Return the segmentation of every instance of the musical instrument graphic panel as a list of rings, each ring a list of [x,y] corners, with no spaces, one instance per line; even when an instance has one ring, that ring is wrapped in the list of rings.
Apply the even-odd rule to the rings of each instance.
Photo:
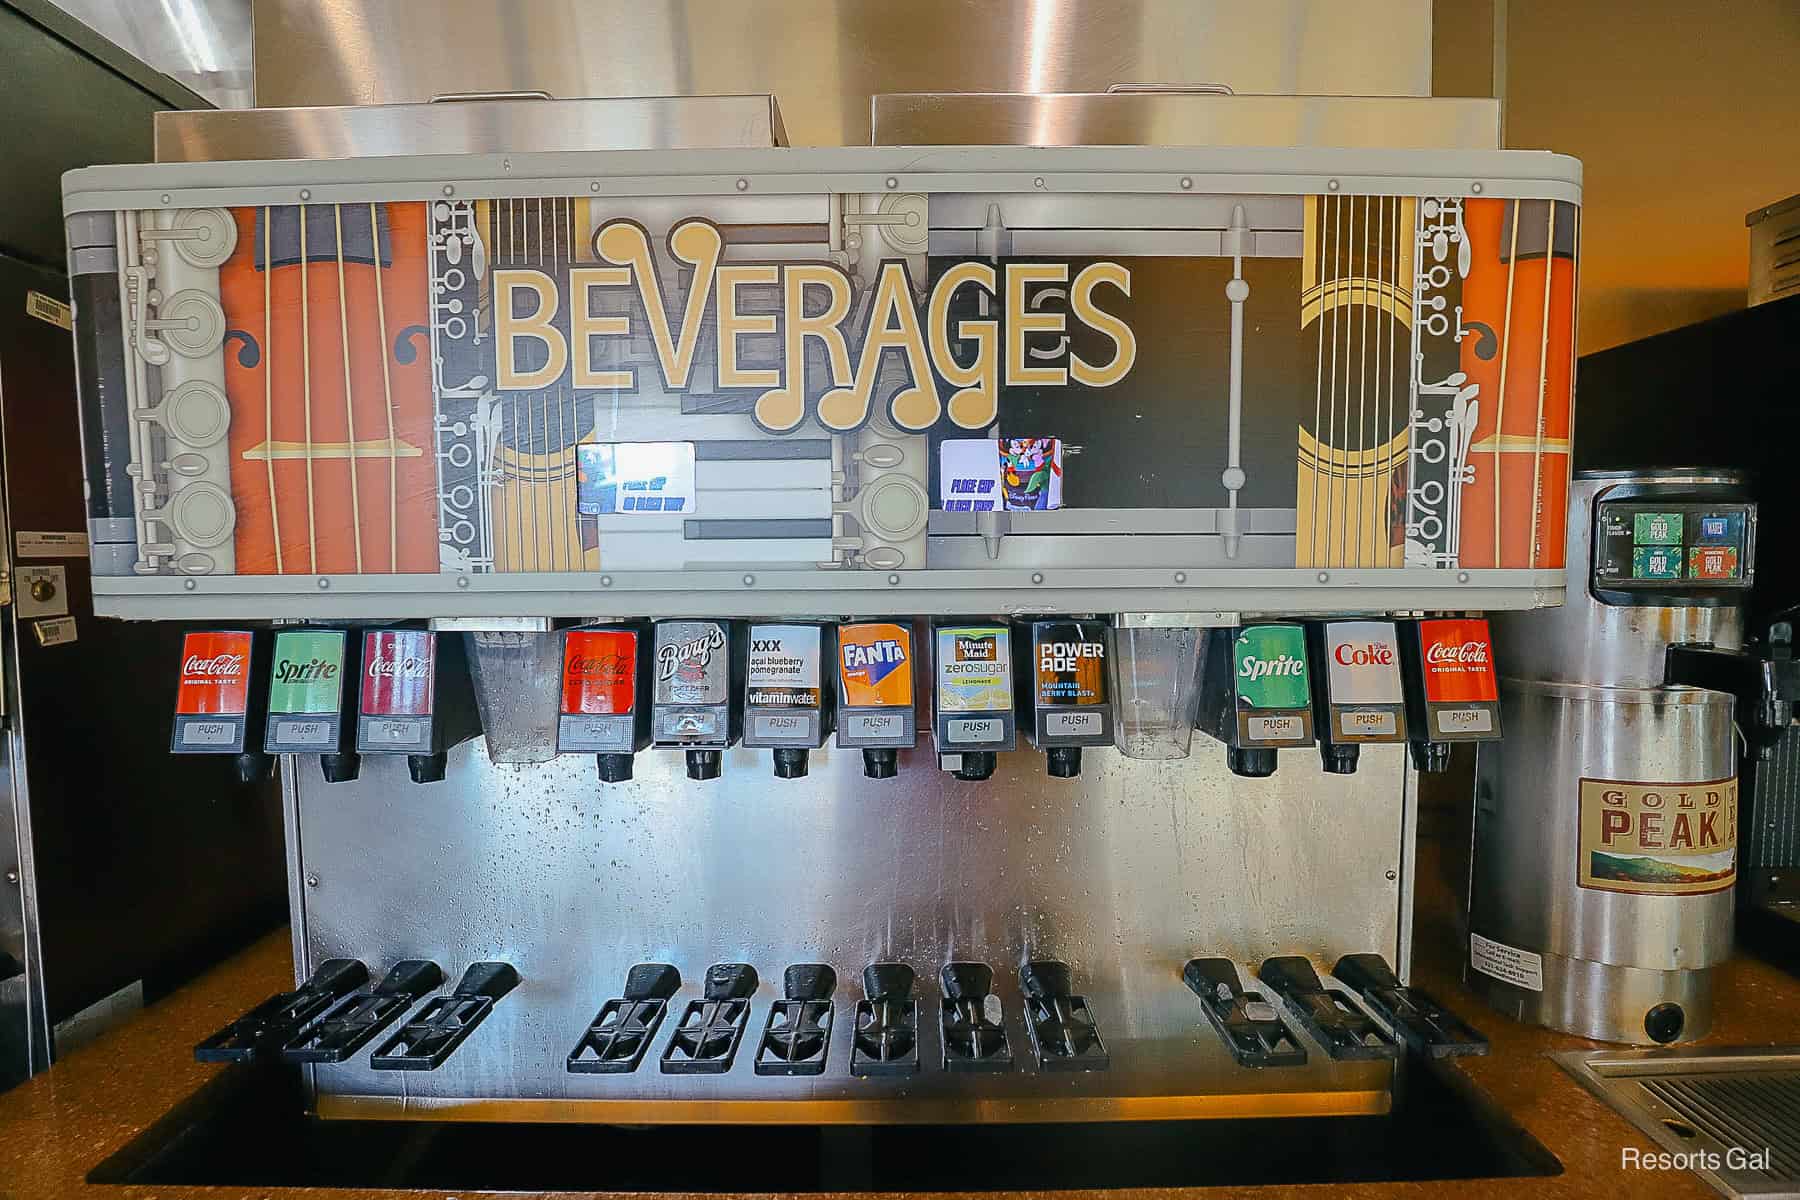
[[[1508,184],[1495,172],[1484,196],[1453,187],[1192,193],[1194,228],[1136,228],[1129,208],[1108,228],[1103,194],[1073,194],[1066,224],[1008,232],[1009,193],[959,195],[942,181],[912,194],[787,188],[761,195],[631,192],[414,187],[282,189],[281,202],[204,205],[204,187],[158,207],[79,208],[70,229],[109,250],[120,301],[114,323],[78,320],[78,336],[117,344],[92,358],[124,368],[83,385],[91,467],[129,475],[131,504],[92,514],[97,574],[140,579],[262,577],[433,579],[764,571],[837,577],[889,571],[902,589],[955,569],[961,587],[1015,587],[1020,566],[1088,567],[1085,533],[1115,537],[1093,566],[1176,567],[1227,588],[1236,569],[1289,569],[1298,585],[1326,568],[1415,573],[1558,570],[1569,460],[1579,187],[1551,180]],[[1034,514],[1033,537],[977,529],[974,512],[948,511],[935,494],[939,444],[954,438],[1056,439],[1065,450],[1062,508]],[[1110,527],[1081,518],[1094,509],[1115,512]]]

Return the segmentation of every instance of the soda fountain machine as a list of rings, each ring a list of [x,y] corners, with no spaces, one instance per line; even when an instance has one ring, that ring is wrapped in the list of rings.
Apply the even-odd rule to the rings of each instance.
[[[124,485],[91,489],[96,608],[113,617],[212,621],[183,668],[172,748],[237,756],[247,777],[279,761],[285,786],[295,983],[200,1046],[207,1060],[293,1063],[319,1117],[508,1121],[864,1123],[1370,1114],[1388,1111],[1407,1056],[1481,1052],[1482,1039],[1408,984],[1418,775],[1509,724],[1484,615],[1561,602],[1580,165],[1550,153],[1498,151],[1492,102],[1135,94],[878,97],[871,147],[789,148],[771,97],[486,102],[182,115],[163,127],[169,162],[78,170],[64,180],[88,468]],[[1018,129],[1063,130],[1078,146],[1011,144]]]

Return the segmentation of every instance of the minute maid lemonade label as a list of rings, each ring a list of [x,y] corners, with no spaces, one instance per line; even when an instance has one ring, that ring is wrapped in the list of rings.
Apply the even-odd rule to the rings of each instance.
[[[1259,625],[1246,627],[1239,632],[1234,644],[1235,681],[1239,707],[1261,709],[1306,709],[1312,704],[1303,629],[1296,625]]]
[[[937,707],[940,712],[983,712],[1010,711],[1013,706],[1013,675],[1009,629],[998,626],[941,627],[936,631]]]
[[[840,626],[839,633],[840,695],[843,706],[853,708],[912,707],[914,691],[910,630],[898,624],[871,623]]]

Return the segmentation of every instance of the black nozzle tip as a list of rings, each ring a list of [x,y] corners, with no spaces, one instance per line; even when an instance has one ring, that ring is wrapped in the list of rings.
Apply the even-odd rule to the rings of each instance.
[[[1355,773],[1359,759],[1359,747],[1354,744],[1333,743],[1320,741],[1320,748],[1323,769],[1326,773],[1344,775]]]
[[[721,775],[721,752],[714,750],[686,750],[685,755],[687,776],[692,780],[701,781],[715,779]]]
[[[962,752],[959,766],[954,773],[956,778],[967,781],[985,781],[993,776],[997,763],[996,753],[989,751]]]
[[[596,754],[598,775],[602,783],[616,783],[628,781],[633,778],[633,758],[632,754],[614,753]]]
[[[1410,744],[1412,761],[1417,770],[1424,773],[1438,774],[1448,771],[1451,751],[1450,742],[1421,742],[1415,741]]]
[[[447,752],[419,755],[407,755],[407,761],[409,777],[416,784],[442,782],[446,776]]]
[[[247,751],[236,756],[235,763],[238,780],[245,785],[251,785],[272,779],[275,771],[275,756],[263,753]]]
[[[774,776],[783,779],[793,779],[805,777],[808,773],[808,751],[803,749],[785,748],[778,748],[773,751]]]
[[[1227,765],[1232,774],[1248,778],[1266,778],[1275,775],[1279,755],[1276,750],[1261,748],[1227,748]]]
[[[872,749],[863,751],[864,772],[866,777],[872,779],[888,779],[897,776],[897,752],[893,749]]]
[[[321,772],[326,782],[334,784],[355,781],[360,773],[360,756],[354,753],[322,754],[320,760]]]
[[[1077,747],[1053,747],[1047,751],[1047,764],[1048,774],[1054,778],[1074,778],[1079,776],[1081,768],[1081,750]]]

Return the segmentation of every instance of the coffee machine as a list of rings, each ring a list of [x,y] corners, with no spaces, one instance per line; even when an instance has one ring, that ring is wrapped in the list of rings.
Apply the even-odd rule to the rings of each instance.
[[[232,636],[183,679],[175,750],[278,760],[285,788],[296,985],[200,1044],[207,1061],[290,1063],[320,1117],[514,1121],[843,1123],[1385,1113],[1409,1053],[1478,1053],[1485,1043],[1408,985],[1418,770],[1441,769],[1450,743],[1499,737],[1503,713],[1484,613],[1559,602],[1567,460],[1579,165],[1554,155],[1501,152],[1469,101],[1403,101],[1388,116],[1442,150],[1312,145],[1313,131],[1380,128],[1369,102],[1144,93],[878,98],[874,147],[788,148],[770,96],[473,103],[191,115],[167,126],[170,162],[76,171],[65,182],[91,480],[97,605],[111,617],[204,617]],[[1483,329],[1530,318],[1542,377],[1501,381]],[[1007,144],[1019,128],[1082,130],[1083,147]],[[1500,513],[1530,544],[1502,543],[1488,519]],[[1499,488],[1501,459],[1539,486]]]

